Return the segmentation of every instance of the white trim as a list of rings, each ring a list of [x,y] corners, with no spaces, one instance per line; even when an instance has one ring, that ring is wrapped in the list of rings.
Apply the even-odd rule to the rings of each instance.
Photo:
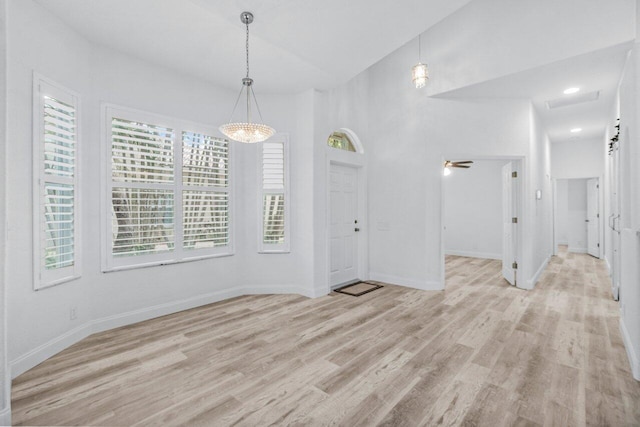
[[[630,336],[623,319],[621,317],[620,322],[620,327],[621,333],[628,358],[634,379],[640,381],[640,361],[637,356],[634,349]]]
[[[370,280],[396,285],[413,288],[421,290],[433,291],[438,290],[444,290],[444,283],[434,281],[430,281],[398,276],[385,274],[384,273],[370,272]]]
[[[183,132],[191,132],[203,134],[216,139],[225,139],[219,137],[217,129],[210,126],[194,122],[107,103],[101,103],[101,139],[102,149],[101,170],[103,182],[101,184],[101,272],[107,272],[186,262],[209,258],[235,255],[235,227],[234,212],[235,200],[235,147],[227,139],[228,167],[228,183],[226,187],[203,187],[187,186],[182,183],[182,162]],[[111,251],[111,238],[112,228],[111,209],[112,205],[111,200],[112,189],[115,185],[130,188],[158,189],[172,192],[174,207],[174,248],[163,252],[145,255],[121,257],[114,257]],[[120,182],[116,183],[112,180],[111,159],[112,130],[111,123],[113,117],[153,124],[171,129],[173,133],[174,167],[174,181],[166,184],[144,184]],[[226,193],[228,197],[228,227],[229,241],[226,246],[196,249],[183,249],[182,244],[183,231],[182,210],[182,194],[184,190],[203,191],[214,193]]]
[[[338,131],[346,134],[352,143],[356,151],[356,153],[360,154],[364,154],[364,148],[360,139],[355,132],[348,128],[339,128]]]
[[[0,411],[0,426],[8,426],[12,425],[11,420],[11,407],[8,407]]]
[[[82,127],[81,97],[79,93],[43,76],[33,70],[32,81],[32,136],[31,134],[33,175],[32,188],[32,209],[33,251],[32,255],[33,265],[33,289],[37,291],[71,281],[81,277],[82,265],[82,188],[81,181]],[[43,250],[41,242],[42,238],[41,222],[42,214],[41,205],[45,181],[59,183],[73,186],[73,250],[73,266],[52,270],[43,269],[41,258]],[[75,135],[74,173],[72,178],[45,175],[44,164],[42,153],[44,128],[43,110],[44,106],[42,95],[46,92],[65,103],[72,104],[75,110],[76,129]]]
[[[258,144],[259,150],[257,157],[258,169],[257,177],[258,181],[257,188],[259,189],[258,204],[257,226],[258,234],[258,253],[263,254],[279,254],[291,252],[290,244],[291,240],[290,211],[291,202],[290,179],[290,160],[289,137],[288,133],[278,133],[265,142],[281,142],[283,145],[284,167],[284,189],[280,190],[263,189],[263,144]],[[285,218],[284,231],[284,243],[280,244],[265,244],[263,239],[264,235],[264,216],[263,206],[265,194],[284,194],[284,214]]]
[[[172,302],[157,305],[90,321],[67,332],[35,348],[10,362],[11,377],[15,378],[35,366],[54,355],[92,334],[136,323],[158,317],[205,305],[243,295],[240,288],[228,289]]]
[[[176,301],[169,302],[114,315],[91,321],[92,329],[92,333],[97,333],[159,317],[210,304],[235,297],[242,296],[241,290],[236,287],[200,295]]]
[[[91,321],[64,333],[45,343],[31,350],[14,360],[10,362],[10,369],[12,379],[18,376],[47,359],[85,338],[91,334]]]
[[[559,245],[568,246],[568,241],[564,241],[565,240],[561,241],[558,241],[557,243],[558,247]]]
[[[297,294],[311,298],[322,296],[327,294],[324,290],[316,289],[311,289],[293,285],[278,286],[264,285],[249,285],[231,288],[184,299],[179,301],[169,302],[93,320],[64,333],[29,351],[10,362],[9,369],[11,378],[15,378],[63,350],[92,334],[101,332],[201,306],[240,296],[262,294]]]
[[[609,259],[608,259],[605,254],[604,260],[605,262],[609,276],[611,276],[612,273],[611,266]]]
[[[550,254],[542,263],[531,279],[527,281],[528,288],[526,289],[533,289],[548,265],[549,261],[550,263],[551,256]]]
[[[568,248],[568,252],[577,253],[587,253],[588,249],[586,248],[578,248],[569,246]]]
[[[446,250],[444,250],[445,255],[453,255],[457,256],[466,257],[486,259],[491,259],[500,260],[502,259],[502,255],[498,253],[476,252],[470,251]]]
[[[268,285],[248,285],[242,286],[239,289],[243,295],[255,295],[278,294],[296,294],[311,298],[317,297],[316,293],[314,289],[302,287],[294,285],[282,285],[278,286]]]

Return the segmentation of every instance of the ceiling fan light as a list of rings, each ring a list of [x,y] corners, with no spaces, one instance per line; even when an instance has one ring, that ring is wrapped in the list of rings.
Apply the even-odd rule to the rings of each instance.
[[[449,176],[451,173],[451,169],[449,167],[445,167],[443,171],[443,175],[445,176]]]

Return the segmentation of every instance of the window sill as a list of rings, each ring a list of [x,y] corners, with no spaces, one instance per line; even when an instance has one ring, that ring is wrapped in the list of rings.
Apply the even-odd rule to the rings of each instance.
[[[102,273],[109,273],[143,268],[147,268],[186,263],[216,258],[220,258],[234,256],[235,252],[231,252],[211,254],[196,256],[175,260],[170,259],[166,260],[143,263],[137,264],[116,266],[102,269]]]
[[[40,284],[39,286],[35,287],[34,288],[35,291],[39,291],[60,285],[81,278],[81,275],[71,275],[73,276],[69,276],[61,278],[45,283]]]

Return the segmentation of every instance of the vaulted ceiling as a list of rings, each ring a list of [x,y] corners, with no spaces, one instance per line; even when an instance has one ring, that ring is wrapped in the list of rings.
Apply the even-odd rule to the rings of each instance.
[[[238,89],[245,72],[245,29],[239,18],[242,11],[251,11],[256,17],[250,26],[251,72],[259,92],[295,93],[311,88],[326,89],[347,81],[470,1],[468,0],[402,0],[386,1],[352,0],[63,0],[36,0],[89,40],[169,68],[210,81],[220,86]]]
[[[521,59],[511,63],[527,64],[526,55],[545,57],[545,44],[554,45],[548,34],[562,35],[565,55],[548,63],[510,71],[503,75],[450,90],[432,90],[431,95],[450,97],[528,98],[532,100],[552,141],[601,138],[609,123],[618,83],[630,48],[630,19],[609,24],[612,17],[627,17],[635,7],[634,0],[610,0],[606,5],[596,0],[548,0],[517,5],[510,2],[482,0],[321,0],[35,0],[83,36],[93,42],[235,91],[245,73],[244,53],[245,33],[238,15],[245,10],[253,12],[256,20],[251,25],[251,74],[260,93],[298,93],[310,88],[329,89],[347,81],[459,10],[466,7],[445,25],[439,25],[429,49],[434,73],[431,89],[439,88],[438,73],[441,62],[450,61],[448,71],[455,76],[467,70],[474,76],[473,61],[482,61],[492,50],[480,54],[474,44],[493,39],[522,39],[521,50],[494,58],[496,63],[505,64],[515,55]],[[584,53],[585,41],[591,36],[594,40],[607,41],[588,53]],[[581,52],[566,58],[567,46],[582,40]],[[483,14],[495,14],[502,26],[491,26]],[[597,93],[597,100],[577,103],[581,95]],[[577,95],[565,95],[561,92],[568,87],[581,87]],[[546,101],[568,102],[566,106],[550,109]],[[469,40],[450,38],[466,31],[472,36]],[[520,9],[526,8],[536,16],[529,18]],[[569,131],[576,126],[583,129],[578,135]],[[553,27],[555,31],[545,31],[544,22]],[[481,41],[473,37],[474,31],[483,36]]]

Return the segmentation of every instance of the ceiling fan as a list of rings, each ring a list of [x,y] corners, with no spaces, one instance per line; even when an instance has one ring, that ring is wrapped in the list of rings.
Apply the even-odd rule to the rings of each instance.
[[[446,176],[450,174],[451,172],[451,168],[470,168],[473,163],[473,161],[452,161],[446,160],[444,164],[444,175]]]

